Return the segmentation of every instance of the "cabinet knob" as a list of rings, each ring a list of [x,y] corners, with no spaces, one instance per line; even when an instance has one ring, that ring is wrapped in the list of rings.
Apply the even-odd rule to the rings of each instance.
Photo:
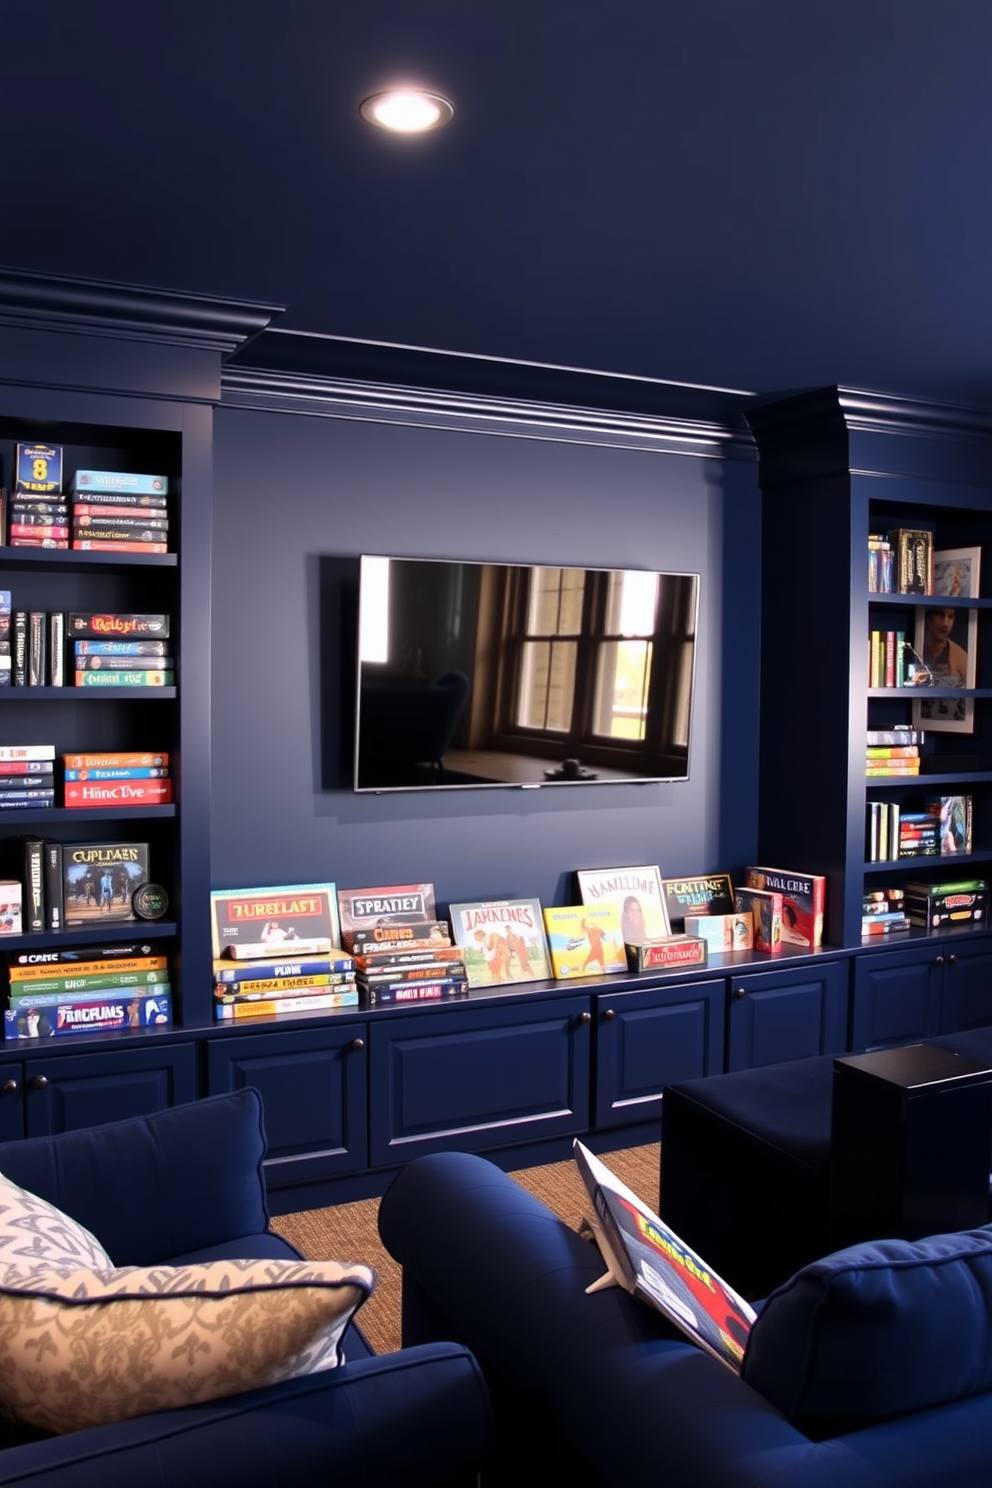
[[[12,1078],[4,1081],[2,1087],[2,1094],[7,1095],[11,1095],[17,1093],[19,1086],[17,1080]]]
[[[365,1048],[365,1041],[361,1037],[357,1037],[352,1040],[350,1048],[357,1053]]]
[[[611,1021],[615,1019],[616,1014],[614,1008],[607,1008],[603,1013],[604,1020]]]
[[[943,955],[936,955],[934,964],[938,966],[944,965],[945,959]]]
[[[956,964],[957,959],[956,954],[949,954],[947,958],[947,964],[952,966]]]
[[[738,987],[734,990],[733,995],[736,1000],[743,1000],[747,995],[745,987]]]
[[[37,1075],[31,1080],[30,1085],[31,1089],[40,1090],[46,1088],[49,1083],[48,1077],[41,1075]]]
[[[578,1015],[578,1022],[581,1024],[589,1024],[593,1017],[589,1011],[584,1011]]]

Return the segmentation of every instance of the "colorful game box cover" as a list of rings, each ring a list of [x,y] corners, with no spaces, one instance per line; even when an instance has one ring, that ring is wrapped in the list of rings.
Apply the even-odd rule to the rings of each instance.
[[[576,872],[580,894],[583,905],[613,904],[620,909],[623,942],[634,942],[668,936],[671,931],[660,872],[657,865],[606,869],[583,869]]]
[[[540,902],[536,899],[511,900],[450,904],[450,913],[455,942],[462,950],[470,986],[475,987],[514,983],[551,978],[552,970],[547,948]]]
[[[399,925],[430,922],[435,919],[435,897],[433,883],[421,883],[338,890],[338,905],[341,931],[350,931],[370,926]]]
[[[721,914],[733,912],[735,905],[731,880],[728,874],[716,874],[674,878],[663,878],[662,882],[670,924],[672,931],[682,931],[686,914]]]
[[[340,946],[336,889],[334,883],[323,883],[210,892],[213,957],[266,958],[326,953]]]
[[[627,971],[627,959],[622,936],[619,909],[613,904],[545,908],[544,921],[554,976],[559,979],[623,971]]]
[[[825,907],[826,881],[824,876],[766,867],[747,867],[745,877],[745,887],[781,893],[783,898],[782,915],[782,942],[814,948],[822,944]]]
[[[33,1006],[23,1002],[17,1009],[4,1011],[5,1038],[14,1039],[65,1036],[103,1031],[120,1031],[138,1028],[168,1025],[171,1021],[171,996],[169,991],[157,988],[153,994],[126,995],[119,997],[108,996],[100,1000]]]
[[[63,893],[66,927],[132,921],[137,919],[132,901],[135,891],[149,879],[149,845],[145,843],[123,842],[63,844]]]

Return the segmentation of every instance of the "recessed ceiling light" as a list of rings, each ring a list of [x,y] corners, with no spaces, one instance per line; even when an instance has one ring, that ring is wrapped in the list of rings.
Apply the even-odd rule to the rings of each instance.
[[[451,102],[439,95],[415,89],[398,89],[377,93],[363,100],[359,111],[365,120],[377,126],[394,132],[409,133],[425,132],[442,126],[450,121],[454,112]]]

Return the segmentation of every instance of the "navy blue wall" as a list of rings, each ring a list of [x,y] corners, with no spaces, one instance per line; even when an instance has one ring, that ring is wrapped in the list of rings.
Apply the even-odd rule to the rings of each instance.
[[[211,882],[217,887],[330,879],[341,885],[432,880],[440,900],[536,895],[546,904],[568,901],[570,871],[582,866],[659,863],[666,874],[736,866],[754,847],[756,681],[737,646],[735,668],[725,675],[722,660],[728,638],[757,632],[757,482],[752,464],[605,447],[350,420],[220,408],[215,423]],[[701,574],[699,635],[688,783],[562,787],[534,792],[498,789],[358,796],[334,780],[339,731],[350,731],[350,697],[339,717],[342,667],[346,684],[353,642],[340,632],[343,563],[363,551],[615,567],[672,568]]]

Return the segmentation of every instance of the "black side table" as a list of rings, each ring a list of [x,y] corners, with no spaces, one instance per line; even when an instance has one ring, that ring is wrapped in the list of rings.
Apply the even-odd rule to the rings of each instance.
[[[831,1245],[836,1249],[863,1240],[886,1238],[918,1239],[926,1235],[976,1227],[988,1223],[990,1147],[992,1136],[992,1068],[941,1048],[919,1044],[835,1059],[833,1079],[829,1203]]]

